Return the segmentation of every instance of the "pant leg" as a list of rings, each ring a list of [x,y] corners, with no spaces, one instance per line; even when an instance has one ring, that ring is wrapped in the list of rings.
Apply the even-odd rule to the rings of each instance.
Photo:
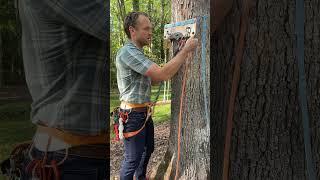
[[[146,127],[146,142],[143,154],[139,165],[137,169],[135,174],[136,178],[136,180],[144,180],[146,177],[148,163],[152,153],[153,153],[154,149],[154,127],[152,119],[151,119],[147,122]]]
[[[120,171],[120,180],[132,180],[135,172],[139,165],[143,154],[145,150],[146,138],[146,129],[148,128],[144,128],[136,135],[132,137],[124,139],[124,158]],[[145,114],[143,113],[139,113],[133,112],[129,115],[129,119],[125,127],[126,132],[131,132],[136,130],[140,128],[144,122]]]
[[[85,157],[73,154],[69,154],[67,158],[61,165],[57,166],[59,177],[59,179],[64,180],[76,179],[79,180],[107,180],[107,174],[109,165],[107,165],[107,160],[103,159],[97,159]],[[22,175],[21,180],[29,180],[34,178],[32,175],[32,169],[28,170],[26,167],[33,161],[28,157],[27,157],[24,163],[24,170],[22,171]],[[65,156],[64,154],[53,152],[48,152],[47,157],[47,163],[51,162],[51,160],[55,160],[59,163]],[[33,159],[43,159],[45,153],[34,148],[31,152]],[[50,179],[55,179],[52,173]],[[48,167],[46,172],[48,176]]]

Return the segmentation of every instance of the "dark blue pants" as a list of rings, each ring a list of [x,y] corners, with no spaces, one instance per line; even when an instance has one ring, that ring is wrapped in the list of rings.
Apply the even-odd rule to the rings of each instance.
[[[134,136],[124,140],[124,160],[123,160],[120,172],[120,180],[132,180],[134,175],[135,175],[136,180],[144,180],[146,177],[147,167],[150,157],[154,150],[154,127],[152,119],[150,117],[146,124],[145,128],[141,132]],[[146,113],[140,112],[130,112],[128,122],[124,126],[124,132],[130,132],[135,131],[141,128],[146,118]]]
[[[58,166],[58,170],[60,175],[60,179],[63,180],[106,180],[109,169],[108,170],[109,166],[106,159],[99,159],[84,157],[77,155],[73,154],[69,154],[66,159],[62,164]],[[33,179],[31,171],[26,172],[27,166],[31,164],[31,160],[28,156],[24,163],[25,168],[22,174],[21,180],[28,180]],[[47,157],[47,162],[50,162],[51,160],[55,160],[58,162],[62,160],[65,156],[64,154],[55,152],[48,152]],[[44,155],[44,152],[40,151],[35,148],[31,151],[33,159],[43,159]],[[55,177],[52,173],[50,180]]]

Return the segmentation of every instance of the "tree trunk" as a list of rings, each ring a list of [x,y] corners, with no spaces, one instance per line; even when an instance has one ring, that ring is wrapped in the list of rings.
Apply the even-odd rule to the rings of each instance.
[[[3,61],[3,53],[2,38],[2,34],[0,30],[0,88],[3,87],[3,74],[4,76],[3,67],[3,63],[2,65]]]
[[[123,29],[122,26],[123,25],[126,14],[126,10],[124,0],[117,0],[118,8],[119,12],[118,10],[119,16],[117,17],[119,22],[122,22],[118,24],[118,28],[121,29]],[[122,44],[123,46],[124,42],[123,36],[119,36],[121,44]]]
[[[241,67],[241,75],[235,104],[230,154],[229,175],[229,180],[281,180],[285,179],[300,180],[307,179],[307,175],[305,161],[302,123],[298,95],[298,69],[296,57],[295,18],[295,4],[293,0],[273,1],[256,0],[250,18]],[[212,119],[212,144],[211,151],[213,165],[212,174],[213,179],[221,179],[222,175],[224,142],[228,104],[229,100],[234,63],[234,47],[236,46],[235,37],[231,34],[239,32],[241,0],[236,0],[231,12],[224,20],[213,35],[212,46],[212,75],[213,79],[212,90],[213,100],[211,112],[215,115]],[[313,157],[318,176],[320,159],[319,152],[320,143],[319,128],[320,105],[319,101],[320,93],[319,89],[320,85],[319,32],[319,1],[315,0],[305,1],[305,60],[308,101]]]
[[[132,1],[133,11],[139,11],[139,0],[134,0]]]
[[[125,4],[124,0],[117,0],[118,7],[119,9],[119,13],[123,24],[126,15],[126,11]]]
[[[165,26],[165,4],[164,0],[161,0],[161,29],[162,31],[161,31],[163,35],[164,24]],[[160,57],[162,59],[166,58],[164,57],[165,55],[163,44],[164,42],[163,43],[163,38],[161,38],[160,43],[160,47],[161,51],[160,54],[161,52]]]
[[[153,0],[148,0],[148,6],[147,4],[148,9],[147,7],[148,11],[148,15],[151,16],[153,8]],[[162,1],[164,0],[160,0]]]
[[[211,22],[207,18],[205,23],[202,18],[199,21],[200,24],[197,30],[196,36],[199,40],[199,45],[195,53],[190,54],[188,61],[190,64],[185,63],[172,80],[172,90],[171,123],[169,145],[164,158],[159,166],[155,179],[174,179],[176,172],[177,155],[180,153],[180,159],[178,162],[178,179],[208,179],[210,176],[210,167],[209,135],[210,133],[209,124],[205,114],[205,104],[209,105],[209,97],[206,97],[207,103],[203,102],[205,101],[204,94],[208,94],[209,90],[209,66],[209,46],[209,29],[207,29],[207,33],[205,38],[207,41],[204,49],[206,56],[204,53],[205,66],[206,88],[203,88],[201,68],[201,59],[202,55],[201,48],[201,36],[205,29],[202,29],[202,24]],[[209,0],[176,0],[172,2],[172,18],[173,22],[183,21],[191,18],[204,16],[209,14]],[[181,148],[179,152],[177,150],[178,126],[178,122],[183,74],[187,64],[187,76],[185,93],[182,112],[181,139]]]

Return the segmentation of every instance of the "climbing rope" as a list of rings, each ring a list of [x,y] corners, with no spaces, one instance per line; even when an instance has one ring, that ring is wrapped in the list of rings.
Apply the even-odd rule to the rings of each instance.
[[[308,180],[316,180],[315,167],[314,163],[312,159],[312,154],[310,138],[310,132],[309,119],[307,101],[307,97],[306,93],[307,89],[306,86],[306,82],[304,62],[304,7],[304,0],[296,0],[296,21],[297,53],[297,57],[296,55],[298,65],[299,75],[299,96],[302,119],[303,123],[304,139],[305,153],[308,176]]]
[[[31,161],[30,161],[25,170],[26,170],[27,174],[31,172],[32,177],[35,178],[39,178],[39,180],[51,180],[51,177],[54,176],[55,180],[60,180],[60,175],[61,175],[59,171],[58,166],[62,165],[66,160],[69,154],[69,151],[67,147],[65,150],[66,151],[64,157],[61,161],[57,162],[56,160],[51,160],[49,164],[47,164],[48,158],[48,151],[50,143],[51,143],[52,138],[51,135],[46,146],[46,150],[43,158],[41,159],[36,159],[32,157],[31,152],[34,147],[34,144],[31,145],[29,152],[29,157]]]
[[[235,99],[237,94],[238,86],[240,78],[240,69],[244,48],[244,42],[248,24],[249,18],[249,10],[250,0],[243,0],[242,3],[242,10],[240,26],[240,32],[237,45],[235,49],[235,63],[233,76],[229,103],[227,118],[227,123],[225,141],[224,153],[223,168],[223,180],[228,180],[229,178],[229,164],[230,148],[231,144],[232,128],[232,124],[234,112]]]

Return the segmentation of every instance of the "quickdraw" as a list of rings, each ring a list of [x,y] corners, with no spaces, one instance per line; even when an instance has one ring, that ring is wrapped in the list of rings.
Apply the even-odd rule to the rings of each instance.
[[[113,127],[115,135],[115,139],[113,140],[117,141],[122,140],[124,137],[123,133],[124,127],[124,122],[125,124],[128,120],[128,116],[129,112],[122,112],[120,111],[120,107],[116,107],[111,114],[112,117],[111,118],[113,121]]]

